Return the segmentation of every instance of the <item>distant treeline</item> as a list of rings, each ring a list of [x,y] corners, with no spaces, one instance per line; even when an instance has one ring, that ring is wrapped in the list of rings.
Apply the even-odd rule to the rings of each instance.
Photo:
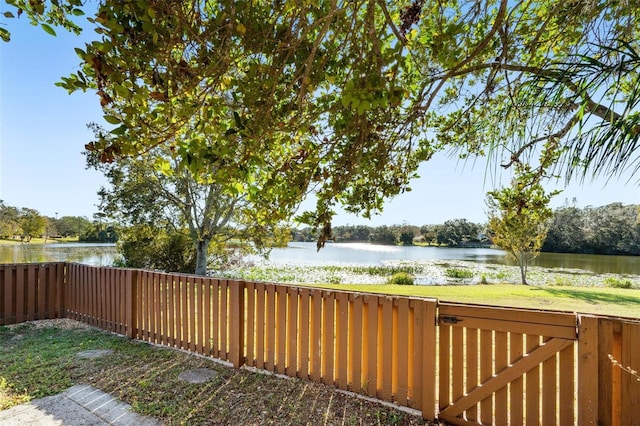
[[[117,233],[113,225],[104,223],[100,220],[91,221],[85,217],[77,216],[48,217],[40,214],[37,210],[28,208],[19,208],[7,205],[0,199],[0,239],[17,239],[28,242],[33,238],[59,238],[78,237],[79,241],[88,242],[115,242],[117,238]]]
[[[640,255],[640,206],[614,203],[604,206],[579,208],[574,205],[566,205],[555,210],[549,225],[548,234],[542,249],[546,252],[623,255]],[[415,244],[434,245],[442,245],[452,247],[491,246],[491,238],[484,224],[470,222],[465,219],[448,220],[444,224],[416,226],[407,224],[375,227],[363,225],[355,225],[337,226],[332,229],[335,242],[361,242],[365,241],[377,244],[396,244],[411,245]],[[316,241],[311,228],[292,230],[293,241]]]

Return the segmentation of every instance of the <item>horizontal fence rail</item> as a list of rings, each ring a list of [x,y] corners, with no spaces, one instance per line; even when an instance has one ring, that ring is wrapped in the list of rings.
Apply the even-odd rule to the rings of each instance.
[[[236,367],[246,365],[286,375],[311,380],[419,410],[424,418],[453,424],[508,425],[609,425],[626,424],[640,418],[640,321],[579,314],[446,303],[428,299],[347,292],[268,283],[259,283],[129,269],[96,267],[69,263],[0,265],[0,326],[48,318],[71,318],[136,339],[185,350],[231,362]]]

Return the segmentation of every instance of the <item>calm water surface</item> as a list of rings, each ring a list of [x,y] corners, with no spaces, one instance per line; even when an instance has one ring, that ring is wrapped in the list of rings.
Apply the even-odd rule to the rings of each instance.
[[[297,243],[290,243],[288,248],[273,249],[268,264],[275,265],[381,265],[391,261],[406,260],[410,261],[431,260],[459,260],[490,264],[511,264],[504,251],[495,249],[481,248],[458,248],[385,246],[362,243],[328,243],[325,248],[317,252],[314,243]],[[55,243],[40,245],[21,244],[17,245],[0,245],[0,263],[31,263],[68,261],[100,266],[111,266],[116,256],[115,244]],[[581,269],[599,273],[613,273],[635,275],[640,275],[640,257],[543,253],[534,261],[535,265],[550,268]]]

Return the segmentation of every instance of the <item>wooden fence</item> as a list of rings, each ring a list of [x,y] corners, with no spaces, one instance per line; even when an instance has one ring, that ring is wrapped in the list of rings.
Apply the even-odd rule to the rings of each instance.
[[[444,303],[437,300],[324,290],[297,286],[227,280],[126,269],[92,267],[78,264],[0,265],[0,325],[50,318],[71,318],[134,338],[190,351],[232,362],[234,366],[248,365],[286,375],[308,379],[420,410],[426,419],[439,419],[451,424],[624,425],[640,420],[640,382],[631,370],[640,371],[640,321],[577,314]]]

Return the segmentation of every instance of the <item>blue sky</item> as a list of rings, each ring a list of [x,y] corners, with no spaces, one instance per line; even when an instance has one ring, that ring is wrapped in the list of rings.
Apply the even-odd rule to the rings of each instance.
[[[0,199],[12,206],[33,208],[50,217],[72,215],[91,217],[97,212],[97,190],[106,182],[98,172],[86,169],[82,149],[92,136],[86,125],[91,122],[103,123],[98,97],[92,93],[69,93],[53,84],[78,69],[79,60],[72,48],[82,47],[86,38],[94,36],[89,31],[79,37],[59,29],[57,38],[50,36],[24,19],[2,21],[12,33],[12,42],[0,44]],[[355,224],[368,224],[374,226],[406,222],[417,225],[442,223],[448,219],[465,218],[474,222],[486,222],[486,192],[494,189],[494,182],[483,161],[474,164],[461,162],[444,154],[440,154],[420,168],[421,178],[412,183],[413,191],[394,198],[388,202],[383,213],[370,221],[351,215],[339,214],[334,225]],[[553,208],[560,206],[566,201],[576,198],[579,207],[604,205],[613,202],[640,204],[640,193],[636,181],[624,178],[608,181],[600,179],[580,185],[572,184],[552,201]]]

